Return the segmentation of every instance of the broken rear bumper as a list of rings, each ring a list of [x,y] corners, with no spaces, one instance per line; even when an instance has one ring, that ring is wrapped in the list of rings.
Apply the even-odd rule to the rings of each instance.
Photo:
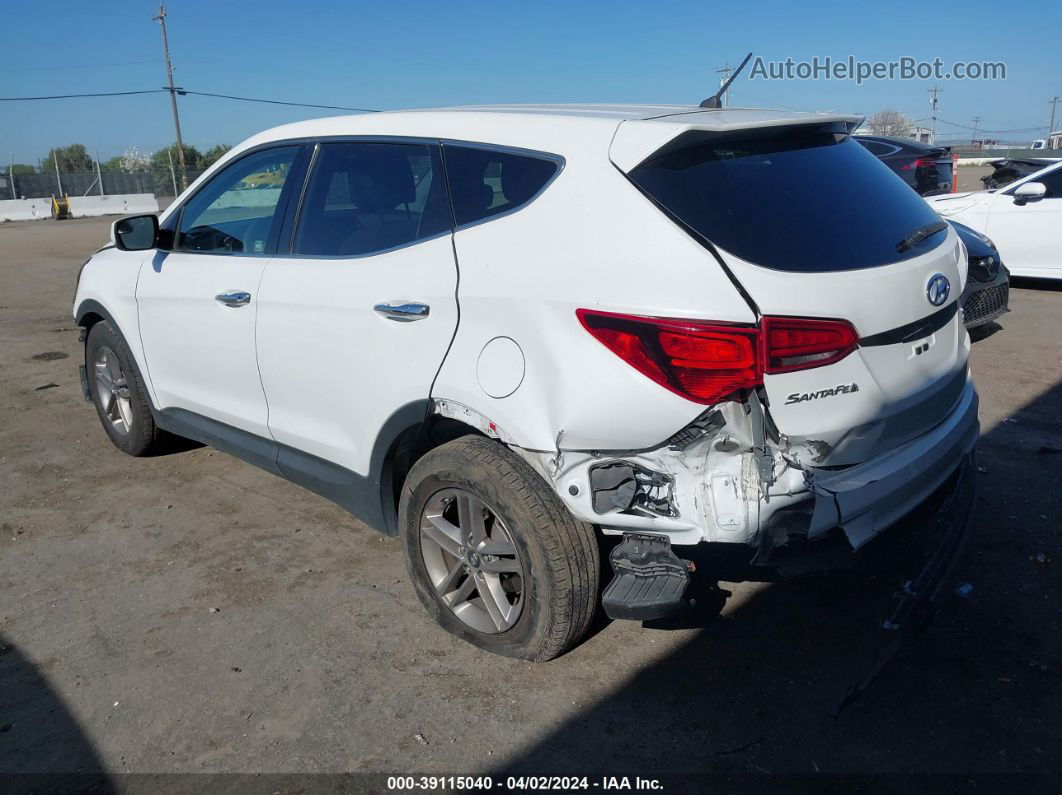
[[[814,500],[808,539],[819,537],[838,527],[842,529],[853,549],[857,550],[877,535],[922,504],[970,459],[979,435],[979,425],[977,416],[978,398],[972,382],[968,382],[956,406],[946,420],[927,434],[866,463],[836,472],[821,470],[809,475],[808,481]]]

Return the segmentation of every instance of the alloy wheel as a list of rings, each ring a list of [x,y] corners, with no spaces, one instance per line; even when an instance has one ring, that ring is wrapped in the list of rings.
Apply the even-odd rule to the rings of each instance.
[[[458,488],[447,488],[432,495],[422,512],[420,524],[421,552],[430,580],[442,602],[465,624],[483,633],[496,634],[512,628],[519,619],[524,603],[524,572],[516,546],[503,521],[485,501],[468,491]]]
[[[100,407],[105,419],[118,433],[125,435],[129,433],[133,421],[129,389],[126,376],[115,352],[109,346],[101,346],[96,353],[93,364],[97,398]]]

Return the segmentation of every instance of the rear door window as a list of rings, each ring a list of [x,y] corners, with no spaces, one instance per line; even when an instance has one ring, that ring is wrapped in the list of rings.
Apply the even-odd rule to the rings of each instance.
[[[476,222],[514,210],[528,203],[544,189],[561,168],[559,159],[463,145],[448,144],[444,148],[447,173],[455,219],[458,226]]]
[[[914,191],[860,144],[837,130],[812,127],[722,136],[695,133],[630,171],[631,180],[697,234],[737,256],[761,266],[784,271],[811,272],[838,271],[883,265],[917,256],[943,242],[945,233],[937,233],[901,252],[899,243],[918,229],[940,221],[939,217]]]
[[[304,256],[359,256],[395,248],[452,230],[437,146],[364,142],[338,143],[321,143],[301,208],[292,252]]]

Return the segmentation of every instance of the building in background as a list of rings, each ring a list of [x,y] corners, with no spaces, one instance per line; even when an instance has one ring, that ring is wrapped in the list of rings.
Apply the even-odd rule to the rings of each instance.
[[[929,128],[923,127],[914,127],[908,137],[921,143],[929,145],[935,145],[934,137],[935,139],[934,131]]]

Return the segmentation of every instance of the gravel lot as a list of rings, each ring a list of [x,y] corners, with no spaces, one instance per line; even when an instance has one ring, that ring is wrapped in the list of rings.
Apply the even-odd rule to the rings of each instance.
[[[950,597],[931,629],[913,639],[862,698],[835,718],[830,713],[849,684],[865,674],[877,621],[870,584],[844,580],[731,584],[725,606],[679,628],[601,621],[589,641],[554,663],[536,665],[488,656],[447,636],[424,616],[407,578],[400,544],[363,526],[323,499],[205,447],[140,461],[122,455],[108,443],[92,407],[81,399],[77,370],[81,355],[70,307],[77,264],[106,238],[110,219],[0,224],[0,772],[304,772],[465,773],[499,771],[592,773],[709,771],[727,774],[1058,773],[1062,767],[1061,631],[1062,292],[1048,285],[1023,283],[1012,291],[1012,312],[973,345],[973,366],[981,393],[980,483],[974,544],[961,577],[975,586],[969,598]]]

